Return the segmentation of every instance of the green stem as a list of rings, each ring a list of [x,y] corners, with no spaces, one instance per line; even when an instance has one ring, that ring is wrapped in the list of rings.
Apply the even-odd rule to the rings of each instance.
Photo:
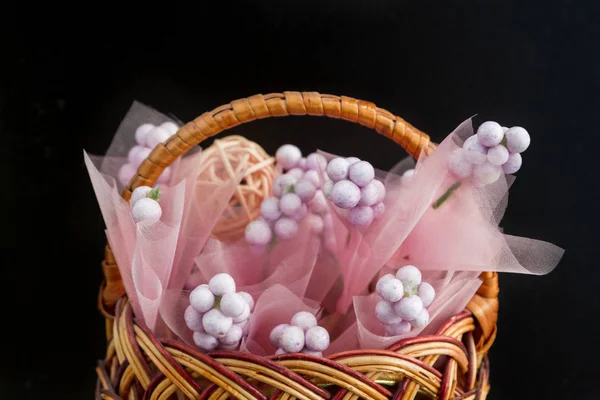
[[[450,186],[447,191],[438,198],[432,205],[433,209],[438,209],[444,202],[448,200],[455,191],[460,187],[461,183],[460,181],[459,181]]]

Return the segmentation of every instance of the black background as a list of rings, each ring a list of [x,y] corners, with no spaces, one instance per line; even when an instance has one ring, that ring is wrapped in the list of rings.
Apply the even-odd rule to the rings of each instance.
[[[600,395],[595,378],[600,374],[597,315],[600,310],[597,294],[599,267],[593,260],[592,243],[596,243],[598,122],[600,74],[598,1],[376,1],[302,2],[259,0],[218,5],[197,3],[197,9],[165,3],[132,11],[96,5],[45,10],[33,5],[3,14],[0,101],[1,204],[4,215],[1,243],[2,302],[0,382],[0,398],[91,399],[95,383],[94,365],[104,352],[103,321],[96,307],[105,229],[82,159],[82,148],[93,154],[103,154],[133,99],[185,120],[239,97],[285,90],[314,90],[370,100],[398,114],[439,140],[474,113],[478,123],[488,119],[527,127],[534,139],[515,182],[503,226],[508,233],[547,240],[567,249],[559,268],[547,276],[502,275],[499,336],[492,350],[492,399],[598,399]],[[317,147],[369,159],[382,169],[390,168],[403,154],[382,137],[344,122],[310,118],[289,118],[250,124],[235,130],[261,143],[270,153],[283,142],[295,142],[307,151]]]

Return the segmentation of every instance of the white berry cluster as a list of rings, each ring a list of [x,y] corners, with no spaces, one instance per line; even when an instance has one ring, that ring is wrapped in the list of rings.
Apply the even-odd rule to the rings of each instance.
[[[466,179],[470,177],[474,186],[481,187],[495,182],[503,174],[512,174],[517,172],[522,164],[521,153],[527,149],[530,143],[530,136],[524,128],[518,126],[510,128],[503,127],[496,122],[486,121],[479,127],[476,134],[468,138],[464,143],[462,148],[454,150],[450,155],[448,161],[448,168],[458,179]]]
[[[422,274],[418,268],[410,264],[399,269],[395,275],[387,274],[380,278],[376,286],[376,291],[383,299],[378,302],[375,310],[376,316],[380,322],[384,324],[387,334],[392,336],[404,334],[410,332],[412,328],[423,328],[429,323],[429,313],[427,309],[433,302],[435,295],[435,289],[427,282],[422,282]]]
[[[238,350],[241,339],[248,335],[248,326],[250,314],[254,306],[254,301],[251,295],[245,292],[236,292],[236,285],[234,279],[226,273],[219,273],[212,278],[209,283],[200,285],[191,292],[189,298],[190,304],[185,311],[184,316],[187,327],[193,331],[193,337],[194,343],[203,350],[210,351],[217,348],[225,350]]]
[[[304,159],[299,148],[289,144],[285,144],[276,151],[276,161],[286,172],[275,179],[273,183],[273,196],[264,199],[261,205],[261,218],[250,223],[246,228],[245,237],[250,244],[262,246],[270,242],[274,233],[277,239],[285,240],[295,237],[299,229],[299,222],[306,218],[313,232],[319,234],[325,230],[332,230],[332,220],[325,197],[321,189],[322,181],[322,175],[327,163],[325,158],[317,153],[311,153]]]
[[[132,207],[132,216],[135,222],[149,221],[153,223],[159,221],[162,214],[162,210],[159,203],[160,193],[159,187],[153,188],[146,186],[140,186],[133,191],[130,200],[130,204]]]
[[[355,157],[344,158],[338,157],[329,161],[326,170],[326,181],[324,185],[325,196],[334,203],[337,207],[348,210],[347,218],[353,225],[366,226],[370,225],[374,218],[379,216],[384,212],[385,206],[383,202],[386,193],[384,184],[379,180],[375,179],[375,171],[372,165]]]
[[[158,126],[148,123],[140,125],[136,130],[135,139],[138,144],[131,148],[128,154],[128,162],[121,167],[118,174],[118,179],[122,186],[127,185],[136,172],[138,167],[157,145],[164,142],[173,134],[177,132],[178,126],[172,122],[166,122]],[[169,182],[171,174],[171,170],[168,166],[157,180],[158,184],[165,184]]]
[[[322,357],[322,352],[328,348],[330,343],[330,337],[328,331],[324,328],[317,325],[317,321],[314,315],[308,312],[302,312],[295,314],[292,318],[290,324],[280,324],[273,329],[270,334],[270,341],[273,347],[277,349],[276,354],[293,353],[303,352],[303,353]]]

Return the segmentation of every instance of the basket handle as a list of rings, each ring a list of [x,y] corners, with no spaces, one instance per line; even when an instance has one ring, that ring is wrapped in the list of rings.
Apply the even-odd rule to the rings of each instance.
[[[165,142],[158,145],[140,165],[135,176],[131,180],[122,193],[123,198],[129,199],[133,190],[140,186],[151,186],[164,170],[187,151],[204,140],[232,127],[258,119],[295,115],[324,116],[346,120],[366,126],[391,139],[405,149],[413,158],[418,158],[423,150],[427,154],[435,149],[428,135],[418,130],[401,118],[384,109],[376,107],[373,103],[348,97],[323,94],[316,92],[300,92],[291,91],[264,95],[260,94],[237,100],[205,113],[182,127]],[[125,291],[111,254],[107,254],[103,264],[106,280],[103,297],[106,306],[111,307]],[[491,316],[488,311],[482,312],[483,302],[478,303],[478,314],[481,314],[482,329],[487,339],[495,328],[497,314],[497,305],[490,308],[496,312]],[[480,295],[491,295],[489,299],[497,301],[497,279],[495,274],[482,274],[486,291]]]

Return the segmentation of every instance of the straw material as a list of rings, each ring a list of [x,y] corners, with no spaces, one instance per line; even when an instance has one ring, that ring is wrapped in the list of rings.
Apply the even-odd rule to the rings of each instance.
[[[246,168],[241,184],[237,188],[224,213],[213,230],[212,234],[222,241],[230,241],[239,239],[243,236],[246,226],[260,215],[260,206],[263,200],[270,196],[273,179],[276,175],[275,160],[266,153],[258,144],[240,136],[231,136],[216,141],[202,153],[201,166],[197,176],[199,180],[214,182],[223,182],[234,177],[236,171],[240,168]]]
[[[106,358],[97,365],[98,381],[95,399],[160,399],[183,398],[206,399],[315,399],[353,400],[360,398],[372,400],[396,399],[409,400],[419,395],[425,398],[483,400],[489,391],[487,353],[495,338],[498,312],[498,275],[492,271],[481,274],[483,283],[465,311],[446,322],[435,335],[403,340],[386,350],[359,350],[333,355],[327,359],[298,354],[263,357],[235,352],[218,351],[206,354],[173,339],[158,339],[144,326],[136,322],[128,302],[113,254],[107,245],[102,265],[105,278],[98,299],[99,307],[106,320],[108,344]],[[204,114],[185,125],[167,141],[158,145],[142,164],[122,195],[127,200],[135,188],[142,185],[151,186],[164,169],[189,149],[206,139],[239,124],[272,116],[311,115],[345,119],[372,128],[400,145],[416,159],[422,152],[429,153],[435,149],[428,136],[398,117],[371,103],[342,96],[323,95],[315,92],[285,92],[240,99]]]

